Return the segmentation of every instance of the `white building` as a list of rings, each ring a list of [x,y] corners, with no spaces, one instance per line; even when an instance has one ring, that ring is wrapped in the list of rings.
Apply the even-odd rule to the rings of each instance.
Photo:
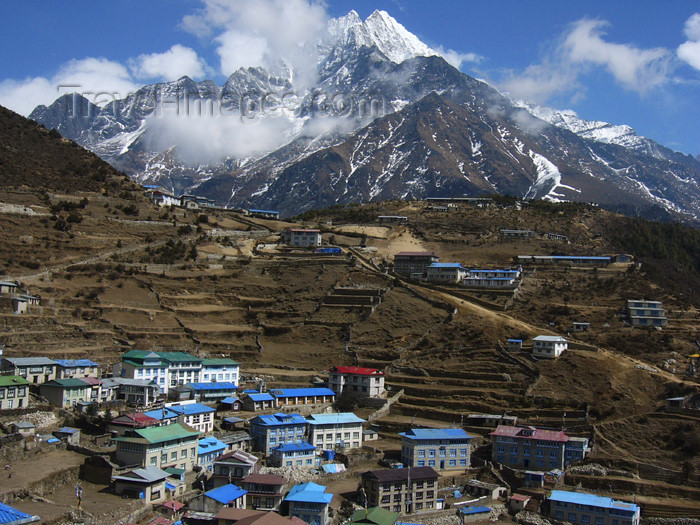
[[[558,358],[568,347],[568,341],[564,338],[560,336],[551,336],[541,335],[533,338],[533,355],[537,357],[550,358]]]
[[[162,190],[150,190],[146,192],[146,196],[153,202],[158,205],[162,207],[167,206],[181,206],[181,199],[170,193],[166,191]]]
[[[365,421],[351,412],[345,413],[313,414],[307,417],[309,433],[309,442],[318,448],[327,449],[337,449],[344,450],[358,448],[362,447],[362,426]]]
[[[284,242],[290,246],[299,247],[307,247],[311,246],[315,247],[321,245],[321,234],[320,230],[314,229],[289,229],[284,231],[282,235]]]
[[[154,381],[159,387],[162,393],[167,395],[170,388],[191,383],[201,382],[203,366],[203,360],[185,352],[158,352],[133,350],[122,355],[122,360],[113,369],[114,376],[118,377]],[[214,370],[219,370],[221,365],[213,363],[209,369],[208,376],[210,377]],[[239,371],[235,367],[236,377]]]
[[[352,366],[335,366],[330,369],[329,374],[329,388],[339,396],[346,390],[355,393],[359,396],[364,397],[381,397],[385,392],[384,382],[385,380],[385,374],[377,369]]]
[[[435,262],[426,267],[427,279],[430,281],[437,281],[459,283],[467,274],[467,270],[459,263],[443,263]]]
[[[232,359],[228,358],[203,358],[200,381],[204,383],[209,382],[230,382],[239,385],[239,370],[240,364]]]

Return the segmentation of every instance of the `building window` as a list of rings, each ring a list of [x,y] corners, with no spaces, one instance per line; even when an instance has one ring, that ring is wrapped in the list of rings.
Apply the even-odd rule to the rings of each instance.
[[[423,449],[419,449],[418,452],[418,457],[420,458],[424,458],[425,456],[425,450]]]
[[[467,449],[460,449],[459,453],[460,457],[466,457],[467,455]]]

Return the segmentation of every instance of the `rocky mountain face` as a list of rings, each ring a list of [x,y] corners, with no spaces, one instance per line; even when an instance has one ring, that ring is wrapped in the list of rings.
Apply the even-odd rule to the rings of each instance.
[[[293,71],[273,74],[261,68],[239,69],[220,87],[208,80],[197,82],[185,77],[173,82],[147,86],[125,98],[99,107],[78,95],[65,95],[48,107],[38,106],[30,117],[91,150],[141,183],[159,184],[171,190],[204,195],[225,206],[275,208],[287,215],[334,204],[396,198],[505,193],[527,198],[591,201],[632,214],[700,221],[700,161],[637,135],[630,127],[580,119],[572,111],[558,111],[511,100],[488,85],[458,71],[386,13],[377,11],[364,21],[354,12],[332,21],[318,43],[317,80],[313,86],[295,86]]]

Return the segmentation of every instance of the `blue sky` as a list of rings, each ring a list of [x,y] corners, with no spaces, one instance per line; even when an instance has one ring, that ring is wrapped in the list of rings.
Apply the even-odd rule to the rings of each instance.
[[[583,118],[633,126],[638,132],[676,150],[697,155],[700,151],[700,3],[687,0],[661,1],[543,0],[444,0],[440,2],[417,0],[329,0],[324,4],[311,4],[306,0],[259,0],[252,2],[217,0],[124,0],[118,3],[36,0],[4,0],[0,4],[0,103],[27,115],[35,104],[48,103],[62,92],[56,85],[76,83],[87,87],[125,93],[138,86],[189,74],[196,79],[212,78],[220,85],[231,72],[223,68],[252,58],[267,43],[267,51],[289,49],[288,42],[312,32],[329,17],[341,16],[354,8],[364,19],[375,9],[385,10],[432,48],[441,48],[461,60],[461,70],[516,96],[562,109],[571,108]]]

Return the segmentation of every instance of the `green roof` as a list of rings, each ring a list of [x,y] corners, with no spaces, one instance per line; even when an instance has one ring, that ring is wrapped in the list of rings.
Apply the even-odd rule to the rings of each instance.
[[[170,474],[180,476],[186,472],[186,471],[187,470],[178,468],[172,467],[168,467],[164,469],[164,471]]]
[[[373,508],[357,510],[353,515],[350,521],[354,524],[390,525],[394,525],[401,514],[397,513],[391,512],[380,507],[373,507]]]
[[[137,429],[135,432],[150,443],[157,443],[194,436],[197,437],[199,432],[186,425],[178,423],[168,425]]]
[[[85,382],[75,378],[67,378],[63,379],[55,379],[44,384],[47,386],[60,386],[66,388],[89,388],[92,386]]]
[[[184,352],[156,352],[162,359],[172,362],[200,362],[203,360],[188,353]]]
[[[240,363],[232,359],[228,358],[206,358],[202,360],[202,364],[211,366],[222,365],[239,365]]]
[[[0,377],[0,387],[9,386],[28,385],[29,381],[19,376],[15,375],[4,375]]]

